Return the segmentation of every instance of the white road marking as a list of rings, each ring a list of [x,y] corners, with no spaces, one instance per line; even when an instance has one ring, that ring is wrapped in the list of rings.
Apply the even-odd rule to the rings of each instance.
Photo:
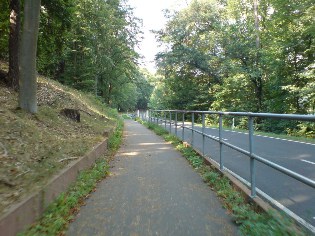
[[[285,141],[298,143],[310,145],[315,146],[315,144],[301,141],[292,140],[280,138],[273,137],[261,135],[254,135],[257,136],[273,139]]]
[[[212,138],[219,139],[219,137],[218,136],[208,135],[211,136]],[[228,139],[222,138],[223,141],[228,141]]]
[[[293,140],[282,138],[268,136],[256,134],[253,135],[255,136],[262,137],[272,139],[278,140],[291,142],[303,144],[315,146],[315,143],[311,143],[300,141]],[[229,130],[225,130],[223,131],[229,132],[241,134],[246,135],[248,135],[248,133],[237,131]],[[218,130],[218,128],[208,128],[213,130]],[[207,128],[209,127],[205,127]]]
[[[253,135],[256,136],[272,139],[280,140],[285,141],[298,143],[303,144],[315,146],[315,144],[314,143],[310,143],[306,142],[293,140],[281,138],[274,137],[262,135],[256,134]],[[236,131],[228,130],[223,130],[225,131],[235,133],[241,134],[248,135],[248,133]],[[216,128],[211,128],[214,129]]]
[[[313,162],[306,160],[302,159],[301,161],[315,165],[315,162]]]

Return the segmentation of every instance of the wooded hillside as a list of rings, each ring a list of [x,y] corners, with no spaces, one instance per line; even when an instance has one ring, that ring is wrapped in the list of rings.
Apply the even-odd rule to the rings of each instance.
[[[99,0],[95,1],[85,0],[59,0],[55,1],[41,0],[38,43],[37,48],[37,70],[39,74],[52,78],[62,83],[84,91],[92,92],[99,97],[107,104],[122,111],[146,108],[150,93],[152,89],[146,79],[148,72],[139,69],[138,64],[139,55],[135,50],[141,31],[141,21],[134,16],[132,10],[124,1],[116,0],[105,1]],[[1,12],[0,17],[0,59],[9,61],[18,48],[23,45],[22,30],[27,11],[26,6],[18,0],[0,1]],[[21,75],[9,73],[6,80],[10,86],[15,77]],[[18,63],[21,54],[15,55],[10,64]],[[15,36],[11,40],[12,32],[16,32]]]

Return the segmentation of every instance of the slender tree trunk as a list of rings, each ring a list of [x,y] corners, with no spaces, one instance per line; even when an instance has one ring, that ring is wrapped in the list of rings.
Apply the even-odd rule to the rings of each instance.
[[[258,9],[258,1],[260,0],[253,0],[254,12],[255,23],[256,39],[256,46],[257,52],[258,52],[260,48],[260,41],[259,26]],[[257,57],[256,62],[259,60],[257,60],[258,58],[258,53],[257,53]]]
[[[259,0],[253,0],[253,4],[254,16],[255,23],[256,41],[256,48],[255,69],[257,72],[254,79],[256,88],[255,87],[256,93],[256,97],[258,101],[257,107],[257,111],[260,111],[262,108],[263,85],[262,82],[262,75],[259,67],[260,57],[260,50],[261,46],[260,39],[260,34],[259,23],[258,10]]]
[[[95,78],[95,96],[98,96],[98,75],[96,75]]]
[[[24,21],[23,28],[21,45],[20,64],[20,83],[19,102],[19,106],[23,109],[29,112],[33,113],[37,113],[37,98],[36,93],[37,89],[36,66],[36,59],[37,43],[39,26],[40,8],[40,0],[27,0],[24,4]]]
[[[111,95],[112,89],[112,85],[110,82],[108,89],[108,99],[107,104],[110,105],[111,103]]]
[[[17,91],[19,88],[19,43],[20,21],[20,0],[10,0],[10,23],[9,44],[9,66],[8,79],[9,85]]]

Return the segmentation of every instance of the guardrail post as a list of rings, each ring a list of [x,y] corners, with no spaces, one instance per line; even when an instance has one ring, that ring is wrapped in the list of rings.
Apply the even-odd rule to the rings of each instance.
[[[161,124],[162,126],[163,120],[163,112],[162,111],[160,112],[158,118],[159,116],[158,122],[159,126]]]
[[[184,117],[185,115],[184,111],[182,114],[182,140],[184,143],[184,127],[185,123],[184,125],[185,119]]]
[[[177,112],[175,112],[175,134],[177,138],[177,121],[178,117],[177,116]]]
[[[192,140],[191,143],[193,149],[194,147],[194,113],[192,113]]]
[[[151,111],[150,110],[146,111],[149,112],[146,114],[148,114],[147,118],[148,120],[146,121],[151,122],[151,114],[150,116]]]
[[[166,122],[167,116],[165,111],[164,118],[164,125],[166,131]]]
[[[203,137],[202,146],[202,153],[204,157],[205,155],[205,115],[203,112],[202,117],[202,139]]]
[[[223,127],[222,122],[222,116],[220,113],[219,118],[219,136],[220,152],[220,169],[222,172],[224,168],[223,161],[223,152],[222,148],[223,150],[222,137],[222,131]]]
[[[171,135],[171,131],[172,119],[172,114],[170,110],[169,113],[169,132]]]
[[[251,190],[251,196],[252,198],[256,197],[256,181],[255,158],[252,156],[253,152],[253,131],[254,133],[253,126],[254,126],[253,123],[254,120],[252,116],[249,116],[248,124],[249,134],[249,143],[250,161],[250,172]]]
[[[161,121],[161,126],[162,124],[163,119],[162,116],[162,112],[158,112],[158,116],[157,123],[159,126]]]

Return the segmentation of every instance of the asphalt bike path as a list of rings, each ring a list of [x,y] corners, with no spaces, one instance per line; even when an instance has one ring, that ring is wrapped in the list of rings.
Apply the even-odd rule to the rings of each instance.
[[[97,189],[90,197],[82,207],[74,222],[70,224],[67,235],[122,235],[139,236],[162,235],[177,235],[181,236],[190,235],[239,235],[238,228],[229,214],[222,206],[216,195],[202,180],[198,173],[196,173],[182,155],[160,137],[137,122],[130,120],[125,121],[124,141],[111,164],[110,175],[98,185]]]

